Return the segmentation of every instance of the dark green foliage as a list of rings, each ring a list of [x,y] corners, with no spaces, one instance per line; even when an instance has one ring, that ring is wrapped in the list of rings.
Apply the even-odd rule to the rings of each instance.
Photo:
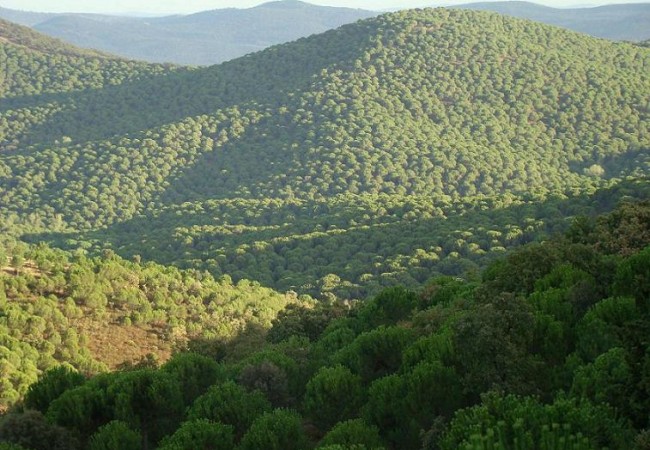
[[[614,297],[602,300],[595,305],[586,313],[577,326],[577,340],[576,349],[579,356],[585,361],[590,362],[594,360],[600,355],[613,348],[623,346],[624,329],[627,324],[634,321],[639,314],[634,298]]]
[[[415,292],[399,287],[393,287],[385,290],[369,301],[365,302],[358,315],[359,318],[367,328],[375,328],[381,325],[389,326],[394,325],[410,316],[418,303],[417,297]]]
[[[123,434],[135,443],[134,431],[142,448],[198,448],[203,444],[242,448],[344,448],[457,449],[567,450],[644,448],[650,403],[650,352],[647,347],[650,321],[638,293],[644,290],[645,248],[628,253],[609,250],[608,242],[593,236],[610,236],[615,240],[629,231],[629,222],[605,217],[583,223],[566,236],[520,250],[504,261],[517,279],[525,281],[527,288],[514,290],[505,270],[481,283],[437,277],[415,296],[405,289],[389,289],[366,304],[322,304],[313,309],[290,310],[273,324],[277,330],[310,330],[305,336],[288,336],[275,343],[246,330],[232,342],[221,341],[223,359],[218,363],[208,357],[182,352],[162,366],[128,367],[119,372],[94,376],[80,385],[46,391],[47,421],[35,411],[8,415],[0,420],[0,431],[11,436],[10,442],[23,442],[33,429],[42,429],[52,440],[78,438],[84,449],[100,434],[110,446],[122,445],[113,439]],[[29,276],[34,261],[63,276],[60,285],[91,275],[110,280],[128,280],[127,265],[110,252],[90,266],[79,257],[74,271],[52,253],[18,249],[28,255],[25,273],[2,278],[6,298],[14,299],[39,287]],[[397,325],[372,327],[373,310],[383,324],[393,298],[405,300],[397,303]],[[71,374],[56,370],[42,379],[32,392],[65,380]],[[184,271],[189,293],[212,283],[206,274],[201,283]],[[38,320],[26,320],[9,310],[12,325],[38,329]],[[535,255],[562,255],[546,261],[541,271],[533,263]],[[644,203],[622,209],[641,218],[648,205]],[[300,407],[303,417],[283,409],[272,410],[273,404]],[[147,271],[146,290],[153,289],[157,278]],[[132,432],[118,433],[109,430],[127,425]],[[5,352],[8,364],[20,364],[18,359]],[[185,284],[179,280],[174,285],[183,291]],[[115,286],[110,301],[118,301]],[[606,235],[599,227],[608,222]],[[188,409],[185,404],[198,395]]]
[[[371,384],[368,393],[368,400],[363,410],[363,416],[367,423],[374,425],[378,428],[383,438],[394,447],[415,448],[419,441],[419,429],[415,420],[412,416],[408,399],[408,385],[405,377],[393,374],[379,379]]]
[[[174,434],[164,439],[158,448],[162,450],[193,450],[197,449],[206,450],[231,450],[234,448],[233,427],[219,423],[215,423],[204,419],[197,419],[199,420],[190,421],[183,423]]]
[[[636,299],[638,309],[645,314],[650,314],[650,247],[646,247],[645,249],[634,255],[629,257],[619,268],[616,277],[614,288],[616,294],[624,296],[630,296]]]
[[[0,442],[0,450],[26,450],[25,448],[17,444],[10,443],[6,442]]]
[[[550,272],[554,266],[562,260],[562,256],[555,247],[546,245],[533,245],[524,248],[503,260],[497,262],[487,269],[483,276],[486,285],[498,292],[531,293],[534,289],[536,281]]]
[[[447,419],[465,403],[460,377],[453,368],[444,366],[441,362],[423,362],[414,367],[412,371],[405,375],[406,381],[407,398],[411,411],[409,415],[425,429],[430,427],[434,419],[441,416]]]
[[[290,402],[289,381],[286,372],[271,361],[263,361],[257,364],[244,366],[239,376],[238,381],[250,391],[258,390],[264,394],[274,407],[287,406]]]
[[[317,447],[321,450],[370,450],[370,449],[363,445],[359,444],[350,444],[346,445],[342,444],[334,444],[325,446],[321,447]],[[383,450],[383,447],[380,447],[379,450]]]
[[[98,429],[90,438],[88,445],[88,450],[142,450],[140,433],[133,430],[125,423],[120,421],[112,421]]]
[[[79,444],[70,431],[58,426],[50,424],[40,412],[36,411],[27,411],[23,413],[10,413],[0,418],[0,442],[7,442],[19,445],[27,449],[36,450],[74,450],[80,448]]]
[[[353,446],[357,446],[368,449],[380,449],[384,448],[382,440],[377,427],[369,425],[361,419],[355,419],[353,420],[343,421],[335,425],[323,438],[319,443],[318,448],[328,448],[331,446],[339,445],[349,449]]]
[[[239,450],[257,450],[261,449],[276,450],[306,450],[309,446],[307,438],[303,430],[300,416],[297,413],[281,409],[277,409],[272,412],[265,413],[256,420],[242,439]]]
[[[413,333],[408,329],[400,327],[387,327],[381,326],[373,330],[361,334],[350,344],[341,350],[334,356],[334,360],[348,367],[355,373],[359,374],[364,382],[368,382],[396,372],[400,367],[402,360],[402,352],[414,339]]]
[[[162,371],[140,370],[121,374],[108,388],[108,394],[111,404],[114,404],[114,417],[141,431],[144,449],[157,442],[172,429],[176,428],[180,422],[184,408],[181,388],[175,379],[170,375]]]
[[[242,387],[230,381],[212,387],[203,395],[196,400],[187,412],[187,418],[194,421],[204,419],[214,422],[218,422],[232,426],[236,436],[240,438],[258,416],[271,410],[271,404],[260,391],[248,392]]]
[[[85,377],[75,370],[65,366],[61,366],[49,370],[40,377],[38,382],[31,385],[25,395],[24,404],[26,408],[39,410],[40,412],[45,413],[52,401],[68,390],[78,386],[84,383]]]
[[[650,237],[650,210],[649,206],[650,202],[646,200],[643,202],[624,202],[610,214],[600,217],[594,229],[591,237],[595,242],[596,247],[608,253],[613,253],[628,256],[639,251],[646,247]]]
[[[460,378],[464,394],[476,399],[480,393],[492,389],[502,389],[508,392],[523,393],[537,393],[537,381],[543,380],[542,365],[529,351],[533,341],[534,320],[532,307],[523,299],[504,292],[484,303],[480,303],[468,310],[466,315],[453,324],[453,359],[455,368]]]
[[[207,390],[207,388],[214,384],[222,377],[223,368],[218,365],[214,360],[207,357],[190,353],[182,353],[175,356],[162,367],[162,370],[172,376],[180,387],[183,397],[183,403],[187,406],[191,405],[197,397]]]
[[[106,391],[116,378],[112,375],[98,375],[80,387],[66,391],[51,403],[47,412],[48,420],[64,427],[76,430],[84,436],[89,436],[100,426],[110,421],[113,417],[113,403],[108,401]]]
[[[328,430],[337,422],[346,420],[356,416],[364,400],[364,393],[360,377],[351,373],[349,369],[340,365],[333,367],[321,368],[307,384],[304,399],[304,409],[307,415],[312,418],[321,430]]]
[[[312,341],[316,341],[332,320],[343,315],[344,310],[331,305],[324,306],[320,305],[313,306],[308,304],[303,305],[291,304],[279,313],[267,335],[267,340],[273,343],[277,343],[292,337],[305,337]]]
[[[242,449],[310,447],[335,420],[359,416],[378,429],[387,446],[409,450],[439,442],[451,448],[492,443],[500,430],[506,447],[574,436],[575,444],[623,449],[648,425],[650,366],[647,273],[650,203],[628,203],[595,222],[578,221],[568,236],[544,242],[548,233],[564,229],[567,217],[612,209],[618,199],[648,197],[648,163],[649,50],[626,44],[615,45],[535,24],[480,13],[428,10],[390,14],[212,68],[188,70],[47,53],[1,42],[4,98],[0,110],[0,226],[7,258],[0,274],[0,393],[3,406],[16,403],[41,372],[64,361],[88,375],[125,362],[105,357],[107,366],[94,360],[101,332],[115,333],[103,347],[121,353],[129,340],[152,339],[150,347],[201,349],[207,356],[180,356],[159,370],[150,359],[115,374],[97,376],[48,400],[47,417],[8,415],[1,423],[22,417],[21,439],[31,427],[55,434],[63,426],[83,443],[103,425],[118,419],[141,434],[142,448],[152,448],[179,428],[193,399],[208,414],[231,415]],[[343,396],[329,379],[339,380],[343,392],[367,392],[359,414],[357,399],[335,412]],[[15,241],[16,237],[39,241],[47,239],[77,250],[73,255]],[[480,274],[479,269],[510,248],[535,241]],[[268,341],[264,332],[287,304],[300,305],[277,321]],[[251,406],[214,409],[220,395]],[[304,418],[285,410],[268,411],[268,405],[304,407]],[[365,305],[351,299],[380,291],[392,286]],[[408,290],[443,274],[420,294]],[[184,271],[148,262],[165,261],[191,269]],[[316,307],[303,293],[329,300]],[[290,291],[283,295],[262,287],[260,283]],[[225,380],[228,392],[214,394]]]
[[[629,366],[629,356],[623,348],[613,348],[596,358],[594,362],[578,368],[575,373],[571,392],[575,397],[588,399],[595,403],[607,404],[622,411],[629,407],[629,391],[633,382],[632,375],[632,370]]]
[[[440,449],[447,450],[462,448],[473,441],[475,435],[493,434],[498,435],[505,448],[522,449],[545,449],[545,440],[550,438],[548,431],[559,428],[561,434],[580,436],[588,440],[589,445],[578,448],[612,448],[621,449],[626,448],[633,436],[629,427],[617,419],[611,408],[591,405],[588,401],[579,402],[575,400],[559,399],[549,405],[543,405],[533,398],[524,398],[513,396],[501,396],[496,393],[483,396],[481,404],[458,412],[451,423],[448,430],[440,440]]]

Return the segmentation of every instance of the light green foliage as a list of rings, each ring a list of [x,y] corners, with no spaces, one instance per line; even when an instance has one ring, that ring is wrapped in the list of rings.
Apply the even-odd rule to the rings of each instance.
[[[88,346],[88,334],[76,331],[81,317],[103,326],[106,321],[123,324],[128,320],[134,326],[145,329],[156,324],[167,346],[185,347],[190,339],[211,340],[219,349],[229,339],[237,335],[247,326],[262,330],[269,327],[276,314],[289,304],[303,302],[290,294],[279,294],[256,283],[242,282],[235,285],[225,277],[218,280],[207,274],[195,271],[183,271],[150,263],[145,265],[128,262],[114,255],[107,259],[75,256],[43,246],[31,246],[21,250],[26,256],[31,268],[17,274],[0,272],[0,360],[4,376],[0,378],[0,407],[13,404],[24,395],[29,385],[34,383],[42,372],[65,362],[83,374],[94,374],[123,361],[123,355],[115,354],[104,364],[95,359]],[[169,363],[166,370],[183,380],[184,401],[189,404],[200,391],[216,381],[220,371],[212,361],[187,355]],[[29,405],[43,410],[48,402],[43,399]],[[108,336],[109,340],[120,340],[121,336]],[[52,386],[52,400],[58,389]]]

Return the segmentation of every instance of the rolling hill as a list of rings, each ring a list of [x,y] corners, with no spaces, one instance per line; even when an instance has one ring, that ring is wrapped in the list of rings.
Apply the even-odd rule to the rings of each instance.
[[[133,62],[85,51],[0,21],[0,450],[152,449],[277,450],[427,449],[646,450],[649,441],[650,219],[650,48],[630,43],[613,43],[558,28],[487,12],[433,9],[386,14],[208,68],[186,68]]]
[[[47,72],[19,69],[8,78],[20,79],[34,91],[8,85],[1,111],[0,191],[3,232],[35,241],[46,239],[61,246],[99,250],[107,246],[122,254],[254,280],[283,291],[291,289],[317,296],[360,297],[396,282],[417,286],[434,274],[469,275],[509,247],[539,238],[566,225],[566,217],[600,208],[587,194],[648,173],[650,74],[644,69],[650,62],[650,50],[639,46],[611,43],[560,29],[483,12],[437,9],[389,14],[270,49],[211,68],[185,70],[120,62],[119,79],[91,89],[73,90]],[[56,66],[78,81],[94,79],[103,70],[96,60],[85,58]],[[51,54],[27,51],[18,64],[11,45],[6,67],[47,66]]]
[[[293,0],[282,0],[268,3],[246,9],[219,9],[190,15],[146,18],[113,16],[89,14],[40,14],[0,9],[0,17],[30,26],[35,30],[85,48],[97,49],[127,58],[152,62],[194,65],[209,65],[233,59],[264,48],[321,32],[376,15],[374,12],[348,8],[324,7]]]
[[[650,3],[610,5],[588,8],[553,8],[523,1],[509,1],[507,2],[495,2],[471,3],[459,7],[469,9],[491,11],[510,16],[532,20],[569,29],[598,37],[619,41],[642,41],[650,38]]]

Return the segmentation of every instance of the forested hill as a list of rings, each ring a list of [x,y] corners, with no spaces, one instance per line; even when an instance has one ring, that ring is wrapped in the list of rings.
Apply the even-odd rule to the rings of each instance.
[[[568,196],[577,197],[629,177],[648,175],[650,72],[650,50],[639,46],[611,43],[552,27],[484,12],[432,9],[389,14],[279,46],[215,67],[147,75],[164,69],[156,66],[132,66],[120,85],[54,96],[42,95],[45,89],[2,102],[0,181],[4,228],[8,233],[55,232],[59,234],[30,236],[74,247],[112,245],[116,251],[255,280],[270,286],[318,294],[332,290],[342,295],[361,295],[388,282],[421,283],[434,270],[452,274],[462,273],[507,248],[559,226],[569,207],[551,214],[534,209],[547,200],[557,206]],[[23,70],[25,85],[47,87],[49,72]],[[68,81],[96,77],[99,69],[77,64]],[[49,64],[34,57],[18,66]],[[406,227],[411,231],[406,235],[392,231]]]
[[[47,94],[51,94],[102,88],[145,77],[149,77],[169,71],[168,67],[124,60],[113,56],[79,48],[35,32],[28,28],[5,21],[0,19],[0,96],[4,98],[19,97],[24,102],[36,105],[48,102]],[[2,125],[2,145],[6,147],[8,143],[7,127],[23,129],[29,124],[31,118],[22,116],[14,117],[15,110],[3,99],[2,110],[3,116],[8,123]]]
[[[506,2],[494,2],[472,3],[459,6],[461,8],[492,11],[519,18],[524,18],[562,27],[594,36],[615,40],[640,41],[650,38],[650,4],[625,4],[578,8],[552,8],[533,3],[522,1],[508,1]]]
[[[6,42],[16,45],[23,46],[29,49],[46,53],[54,53],[62,55],[96,57],[108,57],[108,55],[91,50],[76,47],[58,39],[48,37],[40,33],[34,31],[27,27],[22,26],[0,18],[0,38],[3,43]]]

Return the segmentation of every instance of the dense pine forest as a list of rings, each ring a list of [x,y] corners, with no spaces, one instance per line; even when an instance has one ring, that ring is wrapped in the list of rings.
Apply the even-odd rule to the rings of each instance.
[[[564,225],[562,205],[633,176],[646,176],[648,169],[650,74],[650,50],[629,44],[615,44],[547,26],[486,13],[437,9],[389,14],[210,68],[192,70],[46,53],[5,43],[7,81],[0,122],[4,150],[0,156],[1,226],[6,233],[31,242],[45,241],[73,250],[80,247],[97,254],[107,247],[128,258],[138,255],[144,259],[256,281],[281,291],[292,290],[318,297],[361,298],[397,282],[415,288],[435,271],[450,276],[477,269],[510,246],[536,239]]]
[[[15,405],[0,421],[0,440],[6,449],[297,449],[323,448],[334,449],[646,449],[648,444],[649,378],[650,202],[623,202],[613,212],[597,219],[577,218],[565,235],[540,243],[531,243],[489,265],[479,280],[436,276],[417,292],[396,285],[365,301],[324,303],[274,294],[255,285],[239,284],[151,264],[129,263],[111,254],[91,261],[80,255],[71,260],[64,253],[43,247],[5,249],[12,263],[0,280],[7,298],[1,298],[3,348],[3,403]],[[151,354],[109,373],[92,353],[105,353],[107,349],[91,349],[85,332],[92,333],[92,323],[120,323],[119,339],[130,331],[156,327],[164,346],[172,342],[191,352],[178,352],[162,365]],[[38,371],[53,366],[35,382]],[[287,306],[270,322],[275,310]]]
[[[387,14],[204,69],[148,64],[79,49],[0,20],[0,449],[372,449],[561,450],[650,448],[650,308],[650,69],[650,49],[643,45],[610,42],[531,22],[478,11],[426,9]]]

